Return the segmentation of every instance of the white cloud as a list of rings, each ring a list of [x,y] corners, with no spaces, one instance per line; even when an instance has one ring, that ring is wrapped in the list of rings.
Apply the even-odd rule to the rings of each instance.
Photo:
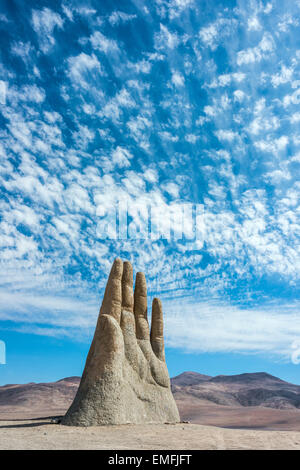
[[[291,179],[291,175],[290,174],[287,170],[282,170],[278,169],[271,172],[266,173],[265,175],[265,179],[275,185],[277,185],[287,180],[289,180]]]
[[[5,105],[6,104],[7,88],[7,83],[5,81],[1,80],[0,81],[0,103],[1,105]]]
[[[275,46],[274,41],[271,34],[264,33],[263,37],[258,46],[262,52],[271,52],[273,51]]]
[[[276,154],[278,152],[285,150],[286,146],[288,145],[289,141],[288,137],[283,135],[277,139],[274,139],[262,140],[254,142],[254,145],[260,150],[264,152],[272,153]]]
[[[199,34],[200,39],[204,45],[209,47],[213,50],[215,50],[220,42],[224,41],[227,37],[231,35],[233,31],[237,24],[236,20],[232,18],[228,19],[223,17],[219,17],[215,22],[208,25],[200,29]]]
[[[279,31],[286,33],[289,29],[289,26],[298,26],[299,24],[298,19],[293,17],[291,14],[287,13],[285,14],[284,14],[280,21],[279,21],[277,26]]]
[[[188,8],[194,8],[194,0],[171,0],[168,5],[168,13],[170,20],[172,20],[180,15]]]
[[[299,122],[300,120],[300,112],[295,112],[295,113],[291,115],[290,120],[291,124],[294,124]]]
[[[180,72],[176,71],[175,70],[172,74],[172,76],[171,80],[173,84],[177,87],[185,86],[184,85],[185,81],[183,76]]]
[[[204,107],[204,113],[209,116],[211,117],[216,116],[217,112],[216,108],[210,105],[208,105]]]
[[[8,320],[15,321],[13,314],[15,308],[19,311],[18,321],[21,323],[30,324],[50,325],[55,327],[56,332],[59,328],[64,327],[70,332],[74,329],[85,329],[86,333],[88,328],[94,326],[97,314],[97,307],[96,302],[87,301],[83,302],[75,298],[60,295],[56,296],[50,296],[45,293],[35,292],[35,296],[29,293],[8,292],[3,290],[1,297],[0,308],[2,320]],[[7,303],[6,312],[4,308],[5,301]],[[13,297],[15,300],[15,307],[12,303]],[[34,312],[34,322],[32,316],[32,312]],[[44,334],[47,335],[47,329]],[[80,310],[82,313],[78,314]]]
[[[258,45],[258,46],[244,50],[238,52],[237,57],[237,63],[239,66],[241,65],[259,62],[263,59],[267,59],[269,57],[269,53],[273,52],[274,48],[275,48],[274,41],[270,33],[264,33],[263,37]]]
[[[133,155],[126,149],[119,146],[113,151],[112,156],[112,160],[115,165],[121,167],[129,167],[130,165],[130,161],[133,157]]]
[[[214,49],[216,48],[216,39],[218,35],[218,31],[216,26],[215,24],[211,24],[211,25],[202,28],[199,32],[200,39],[207,45]]]
[[[82,52],[78,56],[69,57],[67,61],[68,63],[68,74],[74,85],[87,89],[90,85],[91,73],[94,73],[99,75],[103,75],[103,71],[100,62],[94,54],[89,55]]]
[[[148,182],[152,183],[156,183],[158,180],[158,174],[157,170],[148,168],[144,173],[144,177]]]
[[[251,31],[258,31],[262,29],[261,25],[257,17],[255,16],[254,16],[248,19],[248,30]]]
[[[95,211],[95,207],[91,203],[90,197],[87,190],[79,184],[75,183],[71,183],[64,192],[64,198],[66,205],[70,212],[74,213],[83,213],[93,215]],[[79,229],[78,224],[72,220],[71,223],[68,221],[69,226],[71,226],[72,234],[73,235],[77,225],[77,230]]]
[[[140,73],[149,74],[150,72],[152,67],[152,63],[149,61],[142,59],[144,60],[132,64],[132,67],[137,71],[135,72]]]
[[[179,196],[179,187],[176,183],[170,182],[162,185],[162,189],[165,191],[174,198],[178,198]]]
[[[116,26],[120,24],[120,23],[124,23],[132,20],[136,18],[137,16],[134,14],[128,14],[124,12],[119,11],[115,11],[109,16],[108,20],[109,22],[112,26]]]
[[[67,18],[71,21],[73,21],[73,12],[71,8],[70,8],[66,5],[62,4],[62,9]]]
[[[178,142],[179,138],[178,135],[174,135],[171,133],[167,131],[163,131],[159,132],[159,134],[162,139],[166,141],[174,142]]]
[[[236,352],[268,354],[289,361],[291,356],[293,342],[300,337],[300,318],[298,314],[293,312],[290,305],[278,307],[273,304],[262,309],[244,309],[224,304],[218,304],[211,302],[202,302],[190,301],[186,299],[181,301],[169,301],[164,303],[166,314],[165,324],[167,346],[179,348],[192,352]],[[184,310],[189,312],[188,322],[182,314],[184,305]]]
[[[279,128],[280,124],[278,117],[273,115],[272,110],[266,106],[266,102],[265,98],[261,98],[255,103],[254,112],[255,117],[249,125],[249,130],[251,134],[257,135],[263,131],[275,131]]]
[[[39,37],[40,45],[41,50],[46,53],[53,47],[55,43],[55,39],[53,35],[55,28],[62,29],[63,27],[63,20],[59,14],[53,11],[48,8],[44,8],[43,10],[32,10],[32,22],[33,28]]]
[[[274,87],[276,87],[282,84],[284,84],[288,82],[292,79],[293,73],[294,72],[293,68],[287,68],[284,64],[283,66],[282,64],[280,73],[278,73],[274,75],[271,77],[271,81]]]
[[[11,50],[14,55],[21,57],[24,61],[26,63],[29,59],[33,51],[33,48],[30,42],[24,42],[20,41],[18,42],[14,42],[12,45]]]
[[[241,103],[245,98],[246,97],[245,93],[241,90],[235,90],[233,94],[234,96],[234,101],[237,101]]]
[[[300,103],[300,88],[299,88],[296,90],[290,95],[285,95],[283,99],[283,105],[285,108],[291,105],[298,104]]]
[[[162,24],[160,24],[160,32],[155,34],[155,43],[156,49],[160,50],[164,50],[166,47],[170,49],[174,49],[179,45],[180,41],[178,34],[176,32],[174,33],[170,32],[167,27]]]
[[[300,324],[299,315],[295,312],[299,306],[291,304],[283,304],[280,308],[274,304],[267,305],[263,308],[249,309],[211,301],[206,299],[201,302],[188,298],[170,300],[162,298],[165,316],[165,334],[167,346],[195,353],[218,352],[224,353],[228,352],[258,354],[262,354],[289,362],[293,351],[293,344],[300,336]],[[64,295],[51,296],[46,294],[37,293],[33,295],[16,292],[12,292],[2,289],[0,307],[2,320],[15,321],[15,309],[19,311],[18,320],[22,326],[15,326],[22,332],[58,337],[70,337],[87,341],[90,337],[96,322],[99,308],[95,295],[88,299],[80,300]],[[183,310],[188,312],[188,322],[186,316],[182,314]],[[34,311],[34,317],[30,314]]]
[[[273,9],[273,6],[271,2],[268,2],[266,6],[263,11],[265,14],[269,14]]]
[[[24,204],[18,203],[14,203],[8,212],[3,212],[3,216],[5,221],[10,224],[22,224],[26,225],[30,227],[38,227],[41,218],[41,214],[36,213],[32,208]]]
[[[95,132],[87,126],[84,126],[79,124],[78,126],[78,130],[72,133],[74,134],[72,134],[76,147],[77,147],[81,149],[86,149],[90,143],[94,140],[95,136]]]
[[[67,1],[61,14],[69,28],[73,28],[79,21],[84,27],[86,37],[75,39],[73,57],[66,56],[62,47],[61,63],[55,65],[55,81],[50,85],[61,90],[67,105],[59,108],[40,80],[47,72],[33,44],[17,36],[8,54],[13,54],[9,70],[0,63],[0,72],[7,86],[7,101],[1,108],[5,122],[0,132],[0,183],[7,195],[6,202],[0,201],[0,240],[3,269],[0,279],[5,287],[1,315],[39,334],[63,335],[83,329],[86,335],[95,324],[98,308],[95,291],[100,296],[114,253],[129,256],[136,269],[146,271],[150,290],[159,295],[158,290],[175,299],[196,291],[198,299],[210,298],[206,305],[195,302],[195,331],[206,326],[201,322],[200,309],[211,309],[211,318],[216,318],[220,329],[204,346],[213,350],[219,337],[221,350],[247,351],[249,337],[255,353],[261,349],[247,322],[246,334],[240,328],[246,315],[259,318],[258,310],[246,310],[210,300],[241,296],[245,303],[257,298],[255,279],[278,279],[277,306],[282,304],[281,292],[288,286],[294,289],[299,279],[299,223],[297,217],[300,187],[295,183],[300,141],[296,126],[298,122],[299,81],[296,72],[300,54],[287,39],[275,49],[277,15],[265,17],[262,11],[268,7],[257,1],[251,12],[263,29],[251,18],[248,25],[245,11],[225,9],[214,23],[201,28],[184,13],[191,5],[198,10],[197,2],[171,0],[160,3],[161,25],[157,24],[149,5],[148,21],[153,21],[154,53],[144,44],[136,56],[127,54],[129,37],[122,35],[122,43],[108,32],[125,22],[135,20],[120,12],[100,17],[90,7],[80,10]],[[104,240],[98,237],[98,221],[109,205],[121,200],[140,201],[160,207],[173,200],[185,201],[202,196],[205,203],[206,249],[210,263],[202,265],[202,247],[198,244],[133,242],[129,240]],[[172,320],[168,327],[169,341],[186,347],[190,336],[191,348],[197,349],[202,333],[177,328],[172,319],[174,303],[165,314]],[[50,52],[56,37],[65,37],[64,24],[54,15],[54,21],[37,26],[45,41],[38,36],[39,44]],[[229,68],[223,68],[218,54],[211,54],[207,48],[215,49],[219,44],[226,49]],[[12,64],[22,65],[29,79],[21,86]],[[267,65],[256,67],[244,54],[252,54],[255,61],[271,58]],[[263,308],[264,328],[276,328]],[[237,65],[237,58],[251,65],[247,71]],[[225,150],[215,150],[215,132]],[[221,321],[221,312],[228,314],[230,325]],[[187,78],[197,88],[184,89]],[[275,186],[267,195],[263,188],[271,183]],[[273,311],[274,317],[280,318],[283,307]],[[203,133],[194,126],[199,125],[208,123]],[[233,57],[239,43],[243,50]],[[280,343],[276,340],[270,347],[269,352]],[[199,187],[199,178],[207,182]],[[262,295],[272,295],[266,289]],[[79,309],[74,309],[74,298]]]
[[[75,9],[80,15],[84,16],[88,16],[97,14],[97,10],[93,8],[90,8],[85,6],[81,6]]]
[[[230,130],[221,130],[223,129],[216,131],[215,133],[219,140],[224,141],[232,142],[238,135],[234,132]]]
[[[94,49],[99,50],[105,53],[106,54],[114,52],[119,52],[119,49],[117,41],[108,38],[103,35],[100,31],[96,31],[91,35],[90,40],[91,44]]]
[[[136,107],[136,104],[132,97],[130,92],[126,88],[122,88],[114,97],[107,101],[102,110],[98,112],[98,116],[104,116],[109,119],[116,124],[118,124],[122,115],[124,109],[131,109]]]
[[[269,118],[265,117],[267,116],[261,116],[263,117],[258,117],[251,122],[249,126],[249,130],[252,134],[257,135],[263,131],[275,131],[279,126],[279,120],[278,118],[273,116]]]
[[[18,98],[23,101],[31,101],[37,103],[42,103],[45,99],[45,91],[41,88],[40,88],[35,85],[28,85],[24,86],[20,89],[18,94]]]
[[[197,135],[193,134],[187,134],[185,137],[186,141],[192,144],[195,144],[197,141],[199,137]]]
[[[145,116],[140,114],[139,116],[133,117],[128,121],[127,126],[130,130],[130,134],[137,143],[146,151],[149,147],[149,142],[148,137],[151,130],[151,121]]]

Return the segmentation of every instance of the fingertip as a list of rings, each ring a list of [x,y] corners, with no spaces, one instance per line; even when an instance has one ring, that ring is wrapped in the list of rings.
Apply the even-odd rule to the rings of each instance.
[[[129,311],[133,311],[133,269],[131,264],[129,261],[125,261],[123,264],[122,286],[122,308]]]
[[[145,275],[143,272],[137,272],[134,293],[134,309],[137,316],[142,316],[146,318],[147,318],[147,287]]]
[[[143,272],[139,272],[136,274],[136,278],[134,294],[134,313],[136,321],[136,335],[138,339],[149,339],[149,328],[147,316],[147,288],[145,275]]]
[[[133,268],[130,262],[128,261],[124,261],[123,265],[123,269],[122,282],[129,283],[127,284],[133,285]]]
[[[152,307],[155,311],[163,313],[162,312],[162,303],[160,299],[156,297],[154,297],[152,303]]]
[[[142,297],[147,297],[147,287],[145,275],[143,272],[138,272],[136,273],[135,292],[134,291],[135,298]]]
[[[111,270],[111,276],[112,274],[114,278],[121,279],[123,272],[123,263],[121,259],[117,257],[114,261]]]
[[[137,272],[136,275],[136,281],[142,285],[146,284],[146,278],[144,272]]]
[[[163,338],[163,317],[162,304],[160,299],[158,298],[154,298],[152,302],[152,310],[151,331],[151,338],[154,339],[159,338]]]
[[[123,263],[120,258],[116,258],[113,263],[111,269],[109,277],[107,282],[103,299],[102,304],[100,310],[100,314],[105,314],[113,316],[120,323],[121,307],[122,295],[121,280],[123,272]]]

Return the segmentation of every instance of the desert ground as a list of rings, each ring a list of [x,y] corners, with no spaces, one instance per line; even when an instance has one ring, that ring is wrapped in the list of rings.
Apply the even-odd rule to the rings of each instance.
[[[263,373],[234,376],[218,376],[213,378],[192,372],[186,372],[172,379],[172,388],[179,410],[182,422],[175,425],[129,425],[82,428],[65,426],[54,423],[53,417],[62,416],[71,404],[79,384],[80,377],[69,377],[56,382],[19,385],[7,385],[0,388],[0,449],[133,449],[144,450],[193,449],[206,450],[229,449],[300,449],[300,387]]]
[[[0,449],[15,450],[15,449],[50,450],[62,449],[69,450],[73,449],[120,450],[130,449],[145,450],[191,449],[208,450],[249,450],[253,449],[262,450],[283,449],[300,450],[300,432],[286,431],[264,431],[227,429],[209,426],[182,423],[174,425],[129,425],[80,428],[51,424],[51,419],[16,421],[0,421]]]

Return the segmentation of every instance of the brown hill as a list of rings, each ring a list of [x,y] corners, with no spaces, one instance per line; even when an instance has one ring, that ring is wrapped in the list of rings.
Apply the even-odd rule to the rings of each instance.
[[[300,409],[300,386],[292,384],[266,373],[248,373],[237,375],[227,376],[221,375],[214,377],[205,376],[197,373],[186,372],[171,379],[173,392],[175,396],[183,393],[200,399],[204,399],[220,405],[231,405],[247,407],[252,406],[261,406],[279,409]]]
[[[193,372],[185,372],[171,379],[173,394],[181,396],[183,392],[185,395],[207,400],[218,405],[255,406],[264,406],[269,408],[282,409],[289,409],[293,408],[300,409],[300,386],[292,384],[264,372],[260,372],[251,374],[229,375],[218,375],[214,378]]]
[[[228,376],[221,375],[213,377],[193,372],[185,372],[171,379],[173,393],[179,409],[182,420],[194,423],[236,428],[300,430],[300,386],[289,383],[265,373],[257,373]],[[46,383],[11,384],[0,387],[0,420],[38,418],[36,417],[58,416],[64,414],[74,397],[80,381],[80,377],[69,377],[56,382]]]
[[[181,418],[194,423],[236,428],[269,429],[300,430],[300,386],[292,384],[266,373],[250,373],[228,376],[220,375],[215,377],[211,377],[189,372],[186,372],[172,379],[172,390],[180,412]]]
[[[36,418],[42,416],[62,415],[65,411],[72,401],[79,385],[80,377],[69,377],[56,382],[42,383],[30,383],[21,385],[15,384],[11,385],[7,385],[0,387],[0,419],[15,419],[20,417],[27,418]]]

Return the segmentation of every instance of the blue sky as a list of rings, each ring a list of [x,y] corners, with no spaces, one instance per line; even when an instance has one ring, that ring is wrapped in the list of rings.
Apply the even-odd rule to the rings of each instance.
[[[300,1],[212,1],[197,0],[66,1],[0,0],[1,49],[0,54],[0,252],[0,339],[6,343],[7,365],[0,365],[0,383],[59,379],[64,376],[80,374],[95,324],[110,264],[116,256],[132,261],[135,271],[146,271],[150,296],[159,295],[164,304],[167,359],[171,375],[189,369],[213,375],[264,370],[300,384],[299,248],[300,86]],[[99,225],[106,211],[119,200],[163,207],[186,203],[203,204],[205,232],[203,245],[189,240],[107,239],[99,238]]]

